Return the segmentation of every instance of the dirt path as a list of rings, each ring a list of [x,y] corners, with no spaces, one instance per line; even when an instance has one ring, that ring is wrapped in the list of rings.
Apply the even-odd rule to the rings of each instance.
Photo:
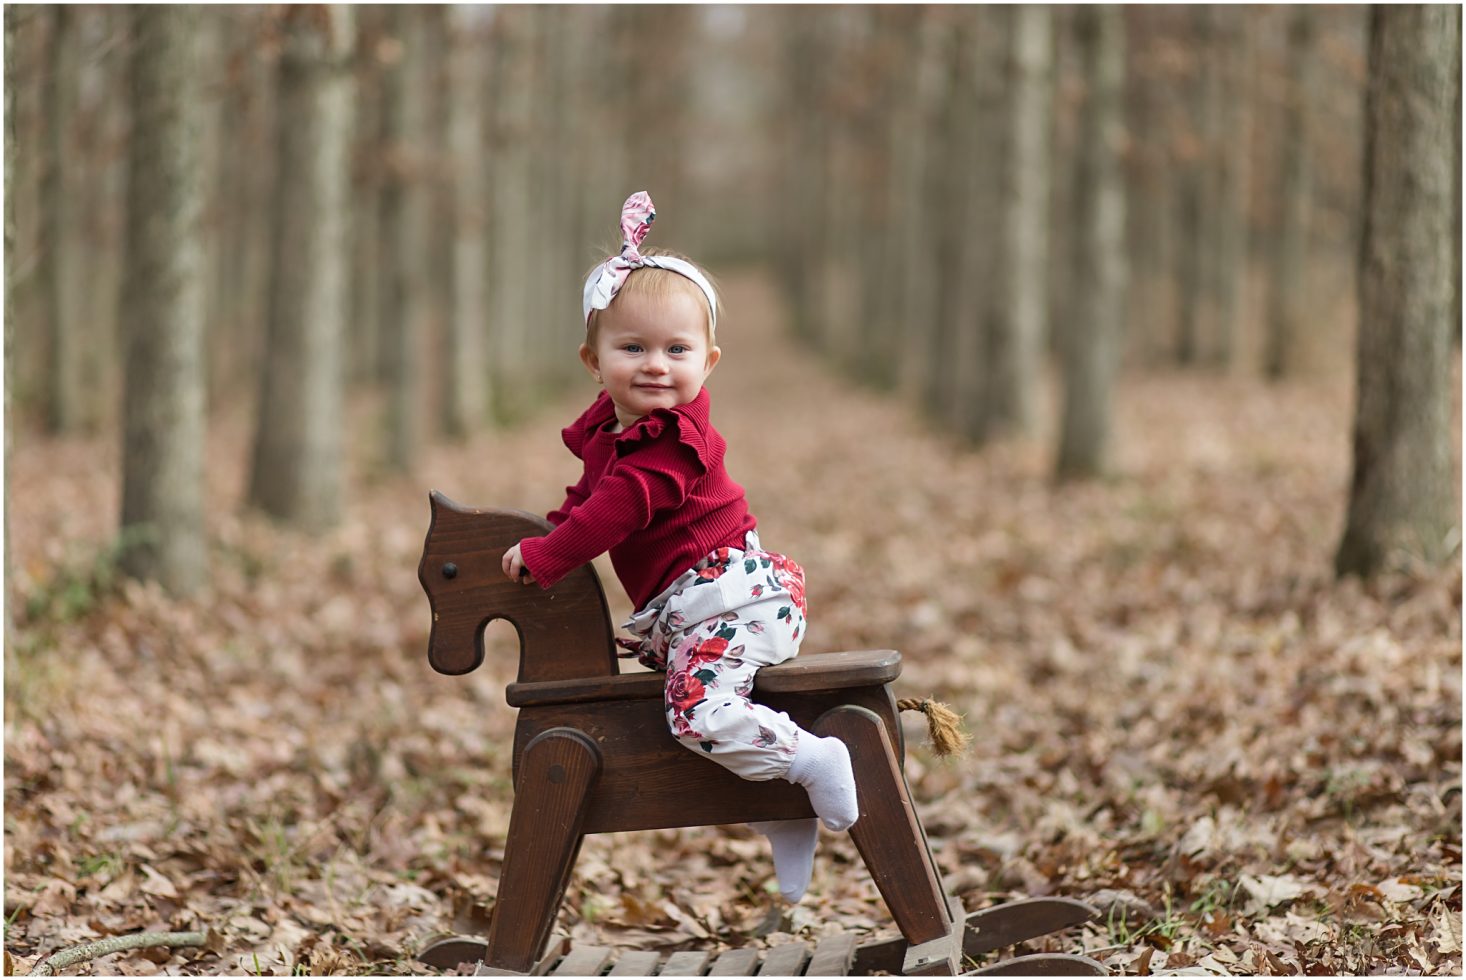
[[[734,477],[746,486],[767,543],[794,556],[809,570],[810,649],[898,647],[906,658],[903,693],[938,693],[964,712],[977,738],[973,755],[955,766],[932,761],[913,726],[908,773],[947,879],[972,908],[1021,895],[1059,893],[1121,902],[1116,920],[1075,937],[1119,969],[1151,949],[1150,969],[1201,964],[1234,972],[1459,970],[1460,876],[1460,570],[1364,587],[1329,578],[1346,480],[1348,393],[1319,383],[1274,390],[1248,381],[1171,376],[1128,379],[1119,399],[1120,469],[1114,480],[1057,490],[1047,483],[1045,442],[967,453],[888,398],[851,388],[782,337],[779,306],[761,278],[732,275],[712,394]],[[170,602],[151,589],[111,583],[86,560],[113,529],[117,452],[103,441],[17,446],[11,474],[11,540],[25,593],[50,599],[6,661],[6,949],[21,970],[54,949],[119,931],[213,927],[221,938],[209,953],[180,951],[164,963],[112,956],[96,972],[415,971],[405,953],[433,932],[481,929],[494,892],[509,803],[506,683],[515,669],[504,629],[493,629],[489,663],[468,678],[438,678],[425,665],[426,608],[415,579],[430,486],[465,502],[548,510],[577,470],[557,435],[594,392],[588,385],[522,428],[430,450],[413,479],[362,481],[340,531],[309,541],[236,513],[246,456],[243,425],[217,425],[213,444],[215,588],[193,603]],[[584,850],[561,924],[580,940],[649,947],[757,941],[772,874],[761,840],[735,828],[592,838]],[[843,835],[824,836],[810,894],[782,927],[804,932],[885,927],[889,920]]]

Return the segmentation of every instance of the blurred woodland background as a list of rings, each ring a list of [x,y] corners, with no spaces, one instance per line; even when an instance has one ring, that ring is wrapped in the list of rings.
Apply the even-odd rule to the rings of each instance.
[[[5,15],[6,959],[27,966],[68,943],[155,926],[216,930],[190,972],[244,968],[411,972],[405,951],[429,932],[482,925],[510,798],[503,689],[514,654],[453,685],[424,675],[425,607],[414,577],[429,485],[470,503],[548,510],[572,475],[556,434],[588,396],[576,351],[582,275],[614,248],[620,201],[645,188],[659,207],[652,243],[691,254],[726,285],[725,363],[710,383],[755,510],[807,565],[822,647],[896,646],[908,655],[907,677],[956,700],[976,730],[1005,717],[970,771],[911,762],[940,858],[971,905],[1049,891],[1108,899],[1109,920],[1084,942],[1118,971],[1460,970],[1460,8],[1452,6],[9,6]],[[750,839],[684,833],[592,847],[565,928],[646,943],[756,941],[766,861]],[[882,924],[878,902],[830,874],[786,928]],[[835,570],[873,553],[892,598],[872,605]],[[680,883],[654,869],[671,852],[712,862]],[[756,450],[767,427],[795,418],[803,431],[776,452]],[[96,968],[143,973],[185,960],[103,960]],[[730,864],[743,891],[717,893]]]

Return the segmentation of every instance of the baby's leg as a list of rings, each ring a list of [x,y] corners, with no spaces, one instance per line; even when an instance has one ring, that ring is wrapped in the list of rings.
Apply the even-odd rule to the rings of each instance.
[[[750,827],[769,839],[781,895],[789,902],[797,902],[805,893],[812,875],[813,859],[818,837],[818,819],[806,819],[750,823]]]
[[[751,700],[750,696],[758,669],[787,660],[795,651],[787,644],[778,642],[760,620],[735,620],[730,616],[699,624],[675,637],[669,647],[665,704],[671,733],[688,748],[706,755],[743,778],[757,781],[787,777],[803,732],[783,713]]]
[[[781,777],[805,786],[816,813],[834,830],[848,829],[858,815],[854,780],[847,748],[836,738],[820,738],[798,727],[784,714],[749,699],[757,668],[786,659],[775,643],[757,642],[765,635],[747,622],[719,620],[696,628],[670,648],[665,704],[672,732],[685,746],[708,756],[746,779],[763,780]],[[750,825],[769,839],[781,894],[789,903],[799,901],[809,885],[818,836],[816,819],[758,822]]]
[[[846,830],[858,817],[855,784],[848,751],[840,739],[818,737],[797,727],[784,713],[750,700],[757,669],[787,660],[798,651],[798,628],[787,615],[788,599],[775,596],[769,601],[754,601],[732,613],[694,626],[676,635],[669,648],[665,707],[672,733],[687,747],[703,754],[750,781],[783,778],[804,786],[816,813],[832,830]]]

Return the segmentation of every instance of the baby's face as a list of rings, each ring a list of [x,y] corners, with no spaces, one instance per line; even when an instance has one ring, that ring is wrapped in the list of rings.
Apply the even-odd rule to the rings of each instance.
[[[588,369],[601,380],[614,403],[620,424],[625,428],[657,408],[670,408],[693,401],[721,355],[708,339],[706,306],[687,292],[679,290],[666,296],[655,298],[639,294],[622,295],[596,318],[598,334],[594,348],[582,345],[581,356]]]

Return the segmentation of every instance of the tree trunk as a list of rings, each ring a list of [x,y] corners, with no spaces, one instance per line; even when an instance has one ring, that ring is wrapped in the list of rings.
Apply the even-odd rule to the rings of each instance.
[[[1213,318],[1208,360],[1219,369],[1232,367],[1246,290],[1252,141],[1252,79],[1254,71],[1249,8],[1240,5],[1215,9],[1218,30],[1212,53],[1215,64],[1214,97],[1218,103],[1212,113],[1219,126],[1219,137],[1215,142],[1213,198],[1210,203],[1215,237],[1211,278]]]
[[[1289,8],[1287,32],[1288,82],[1284,95],[1283,122],[1279,133],[1281,165],[1276,227],[1271,244],[1272,269],[1264,350],[1264,372],[1269,379],[1278,380],[1293,372],[1296,340],[1308,309],[1308,266],[1310,221],[1312,206],[1313,164],[1310,151],[1313,111],[1312,94],[1315,76],[1315,13],[1308,5]]]
[[[0,500],[0,534],[3,538],[3,594],[0,599],[3,610],[3,636],[5,663],[9,666],[14,620],[12,593],[15,580],[12,568],[11,537],[9,531],[9,474],[13,472],[11,465],[11,433],[14,417],[12,394],[14,369],[13,343],[15,322],[14,305],[13,301],[5,303],[3,312],[4,334],[3,422],[3,455],[6,478]],[[18,9],[12,5],[3,9],[4,45],[4,163],[3,186],[4,200],[11,203],[17,151],[16,133],[18,77],[15,47],[17,29]],[[15,260],[16,230],[15,207],[6,205],[3,216],[3,239],[5,256],[4,277],[6,295],[13,298],[17,264]]]
[[[1218,148],[1216,115],[1220,107],[1216,92],[1214,9],[1199,5],[1188,9],[1191,31],[1188,39],[1195,51],[1193,77],[1186,79],[1188,110],[1185,114],[1188,129],[1183,145],[1178,216],[1180,221],[1179,318],[1176,357],[1181,365],[1194,365],[1202,362],[1213,315],[1211,283],[1214,268],[1215,214],[1212,208],[1212,163]]]
[[[43,101],[46,132],[46,156],[42,165],[41,196],[42,246],[36,271],[50,343],[45,417],[47,431],[66,434],[77,429],[83,415],[81,378],[82,346],[77,304],[86,294],[75,274],[79,257],[75,232],[74,181],[68,179],[76,163],[69,136],[76,123],[79,74],[77,8],[58,4],[49,9],[49,50],[43,75]]]
[[[250,32],[256,25],[253,15],[226,8],[210,12],[211,23],[205,31],[221,64],[205,150],[213,152],[206,170],[213,178],[205,220],[209,274],[206,326],[209,390],[212,405],[230,404],[238,397],[248,372],[240,370],[251,346],[243,340],[257,331],[257,322],[249,319],[255,231],[258,222],[254,202],[259,162],[269,159],[269,153],[255,153],[249,119],[258,117],[260,96],[251,67],[256,57]]]
[[[531,225],[534,219],[534,159],[531,144],[535,124],[532,95],[536,88],[533,51],[536,11],[530,7],[502,7],[496,15],[494,30],[492,113],[494,118],[493,155],[498,164],[492,187],[492,216],[490,246],[492,259],[489,300],[490,347],[496,415],[506,417],[523,413],[523,403],[531,394],[528,384],[530,308],[526,292],[535,276],[530,250],[534,247]],[[619,216],[619,200],[605,205],[604,215],[595,224],[594,240],[601,243],[612,234]]]
[[[1012,269],[1002,236],[1005,209],[1003,177],[1012,146],[1007,114],[1009,91],[1005,71],[1009,39],[1003,25],[1006,14],[993,7],[966,7],[961,10],[963,28],[959,41],[955,105],[958,114],[943,125],[958,139],[939,164],[953,172],[951,202],[936,201],[933,210],[934,221],[946,224],[944,245],[954,260],[942,263],[941,274],[950,281],[944,290],[933,344],[929,349],[931,384],[927,406],[956,433],[974,446],[985,442],[992,428],[993,386],[998,369],[994,363],[995,334],[1002,326],[1005,286]],[[992,234],[973,234],[977,228],[994,229]]]
[[[133,576],[158,579],[170,592],[185,594],[205,584],[207,572],[204,524],[204,370],[202,358],[203,274],[199,227],[197,67],[192,56],[198,10],[185,6],[140,6],[132,9],[131,86],[134,122],[128,162],[128,223],[123,314],[125,381],[121,524],[124,541],[122,567]]]
[[[800,340],[813,345],[822,334],[818,323],[824,311],[819,308],[817,282],[822,273],[823,248],[820,204],[823,185],[821,170],[829,122],[820,87],[829,33],[822,15],[800,8],[788,12],[785,57],[788,74],[787,90],[800,100],[797,111],[786,114],[785,120],[792,123],[792,131],[783,143],[786,173],[778,243],[781,247],[780,269],[789,303],[791,329]]]
[[[1110,4],[1078,8],[1075,20],[1087,93],[1080,115],[1081,127],[1078,151],[1080,176],[1076,184],[1076,219],[1082,240],[1073,282],[1089,313],[1088,321],[1068,331],[1063,360],[1064,388],[1062,423],[1056,473],[1060,480],[1101,476],[1109,463],[1112,389],[1122,339],[1127,273],[1125,243],[1126,206],[1121,161],[1125,136],[1123,115],[1124,63],[1123,15],[1121,9]]]
[[[393,472],[408,471],[415,456],[418,434],[418,348],[416,342],[416,270],[421,260],[414,247],[417,230],[410,198],[418,174],[410,124],[413,104],[409,75],[418,69],[413,63],[417,45],[413,42],[415,9],[406,7],[388,7],[387,31],[398,50],[397,60],[384,71],[382,101],[384,143],[387,160],[380,205],[381,330],[383,362],[379,365],[387,392],[385,466]]]
[[[419,31],[418,79],[422,132],[419,142],[425,155],[422,183],[415,208],[422,246],[421,334],[431,345],[434,363],[424,377],[431,391],[435,429],[455,439],[467,433],[467,425],[451,402],[458,397],[451,380],[454,341],[455,253],[457,237],[454,210],[454,176],[451,146],[451,91],[452,45],[447,6],[425,3],[417,8]]]
[[[1336,556],[1337,573],[1367,575],[1403,560],[1443,561],[1460,545],[1459,513],[1454,513],[1449,340],[1443,322],[1453,313],[1452,227],[1455,185],[1453,169],[1461,21],[1459,6],[1377,6],[1373,7],[1365,127],[1364,219],[1359,272],[1359,334],[1353,471],[1346,528]]]
[[[277,172],[291,176],[276,189],[267,334],[249,500],[276,518],[314,531],[336,525],[341,513],[343,397],[342,341],[347,310],[349,162],[352,94],[347,66],[353,39],[351,6],[286,7],[280,63]]]
[[[118,55],[99,56],[98,52],[117,50],[110,41],[125,29],[125,7],[96,7],[84,11],[79,24],[84,55],[79,70],[78,162],[79,180],[76,201],[78,224],[76,233],[83,244],[74,270],[83,286],[77,286],[76,306],[80,341],[81,429],[93,433],[113,424],[117,414],[114,397],[118,386],[118,326],[122,224],[121,158],[124,141],[113,135],[129,128],[125,86],[116,84]]]
[[[1131,262],[1131,284],[1128,305],[1129,350],[1135,352],[1143,364],[1152,365],[1171,358],[1176,319],[1173,306],[1176,294],[1174,277],[1177,200],[1174,148],[1176,134],[1174,69],[1163,55],[1172,45],[1170,20],[1150,7],[1128,6],[1126,12],[1132,70],[1127,80],[1127,112],[1131,135],[1127,193],[1132,219],[1127,224]]]
[[[897,262],[890,270],[898,305],[893,337],[900,338],[897,380],[907,395],[926,402],[930,409],[940,405],[941,384],[932,371],[930,351],[940,349],[944,325],[939,319],[938,290],[939,237],[934,202],[941,166],[942,104],[951,89],[951,42],[939,12],[920,8],[916,14],[914,59],[908,68],[913,78],[896,148],[898,177],[895,237]]]
[[[475,7],[453,7],[450,22],[451,80],[449,90],[451,193],[450,215],[453,232],[453,302],[445,337],[442,409],[444,434],[457,439],[467,435],[484,421],[488,376],[484,369],[484,328],[487,298],[485,276],[487,269],[485,240],[488,233],[488,173],[484,165],[485,149],[481,106],[483,46],[482,13]]]
[[[867,248],[863,266],[865,304],[861,317],[861,334],[852,357],[858,381],[880,388],[890,388],[899,381],[901,339],[910,335],[911,317],[903,307],[906,225],[912,221],[910,191],[916,128],[912,121],[916,112],[918,71],[910,70],[918,56],[914,39],[919,31],[920,11],[908,6],[873,7],[886,87],[874,114],[885,169],[871,212],[871,225],[865,237]]]
[[[1047,325],[1049,246],[1048,238],[1053,92],[1053,46],[1051,10],[1038,4],[1006,7],[1011,26],[1007,116],[1009,145],[1005,158],[1005,204],[1002,228],[1006,269],[1002,301],[995,323],[995,337],[1002,339],[994,346],[990,427],[997,430],[1029,435],[1036,423]]]

